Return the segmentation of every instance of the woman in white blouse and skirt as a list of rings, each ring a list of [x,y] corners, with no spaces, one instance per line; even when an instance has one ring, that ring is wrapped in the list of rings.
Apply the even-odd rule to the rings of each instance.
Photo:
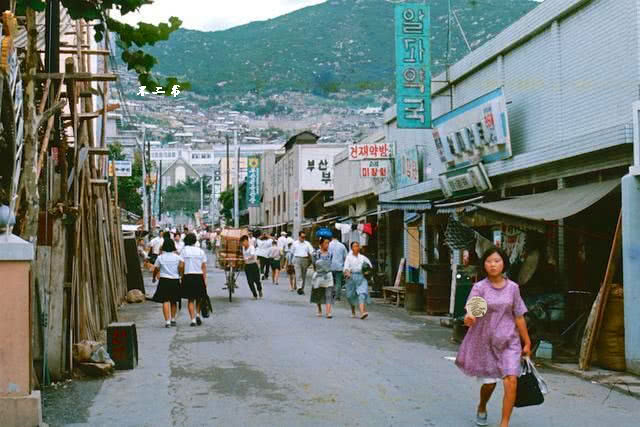
[[[197,241],[195,233],[190,233],[185,236],[184,241],[185,246],[182,250],[180,254],[184,261],[185,266],[182,284],[182,297],[188,299],[188,309],[191,321],[190,326],[202,325],[202,321],[200,317],[202,299],[207,298],[206,286],[207,256],[203,250],[195,245]]]
[[[351,243],[351,251],[346,257],[344,265],[344,274],[347,279],[346,284],[346,290],[347,298],[351,306],[352,313],[352,317],[355,317],[355,308],[358,304],[361,319],[365,319],[369,316],[366,310],[366,304],[370,302],[368,291],[368,283],[362,271],[365,264],[372,269],[372,264],[368,258],[360,253],[360,247],[359,242],[355,241]]]
[[[169,239],[164,241],[162,248],[162,252],[157,258],[154,265],[153,278],[153,284],[159,278],[159,283],[153,298],[152,299],[163,304],[163,312],[167,328],[176,325],[177,304],[180,299],[180,275],[184,270],[184,263],[182,258],[175,253],[175,242]]]

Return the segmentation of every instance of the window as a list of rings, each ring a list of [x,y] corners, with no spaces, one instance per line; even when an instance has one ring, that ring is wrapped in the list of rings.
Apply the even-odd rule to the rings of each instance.
[[[277,197],[277,215],[280,215],[280,209],[281,197],[279,194]]]
[[[286,211],[286,193],[283,193],[282,196],[282,201],[283,199],[282,205],[282,209],[284,214]]]

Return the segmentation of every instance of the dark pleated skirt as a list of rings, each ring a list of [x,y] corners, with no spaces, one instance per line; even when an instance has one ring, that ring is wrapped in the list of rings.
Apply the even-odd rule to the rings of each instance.
[[[203,278],[203,274],[187,274],[183,277],[181,297],[186,299],[195,300],[207,297],[206,288]]]
[[[176,279],[160,278],[158,286],[152,300],[156,302],[162,303],[167,302],[177,302],[181,299],[180,294],[180,280]]]

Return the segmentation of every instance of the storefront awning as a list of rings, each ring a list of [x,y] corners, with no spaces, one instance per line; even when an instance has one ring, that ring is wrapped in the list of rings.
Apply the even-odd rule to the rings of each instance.
[[[589,207],[604,197],[620,185],[620,179],[612,180],[594,183],[536,194],[517,197],[512,199],[486,203],[479,203],[475,204],[478,208],[497,213],[537,221],[554,221],[572,216]]]
[[[406,201],[394,201],[386,202],[380,201],[379,204],[380,208],[386,210],[390,210],[397,209],[407,211],[415,211],[413,212],[430,210],[432,207],[432,203],[427,200],[410,200]]]

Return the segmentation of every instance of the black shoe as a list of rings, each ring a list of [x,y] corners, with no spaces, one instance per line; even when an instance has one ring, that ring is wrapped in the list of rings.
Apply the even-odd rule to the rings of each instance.
[[[190,327],[194,327],[196,326],[196,322],[194,321],[193,320],[190,324]]]
[[[171,326],[176,326],[176,324],[177,324],[175,320],[172,320],[171,322]]]
[[[263,298],[263,294],[262,291],[259,291],[259,297],[262,298]]]
[[[304,290],[301,288],[297,290],[298,295],[304,295]]]
[[[196,317],[196,323],[199,327],[202,323],[202,321],[200,317]]]

